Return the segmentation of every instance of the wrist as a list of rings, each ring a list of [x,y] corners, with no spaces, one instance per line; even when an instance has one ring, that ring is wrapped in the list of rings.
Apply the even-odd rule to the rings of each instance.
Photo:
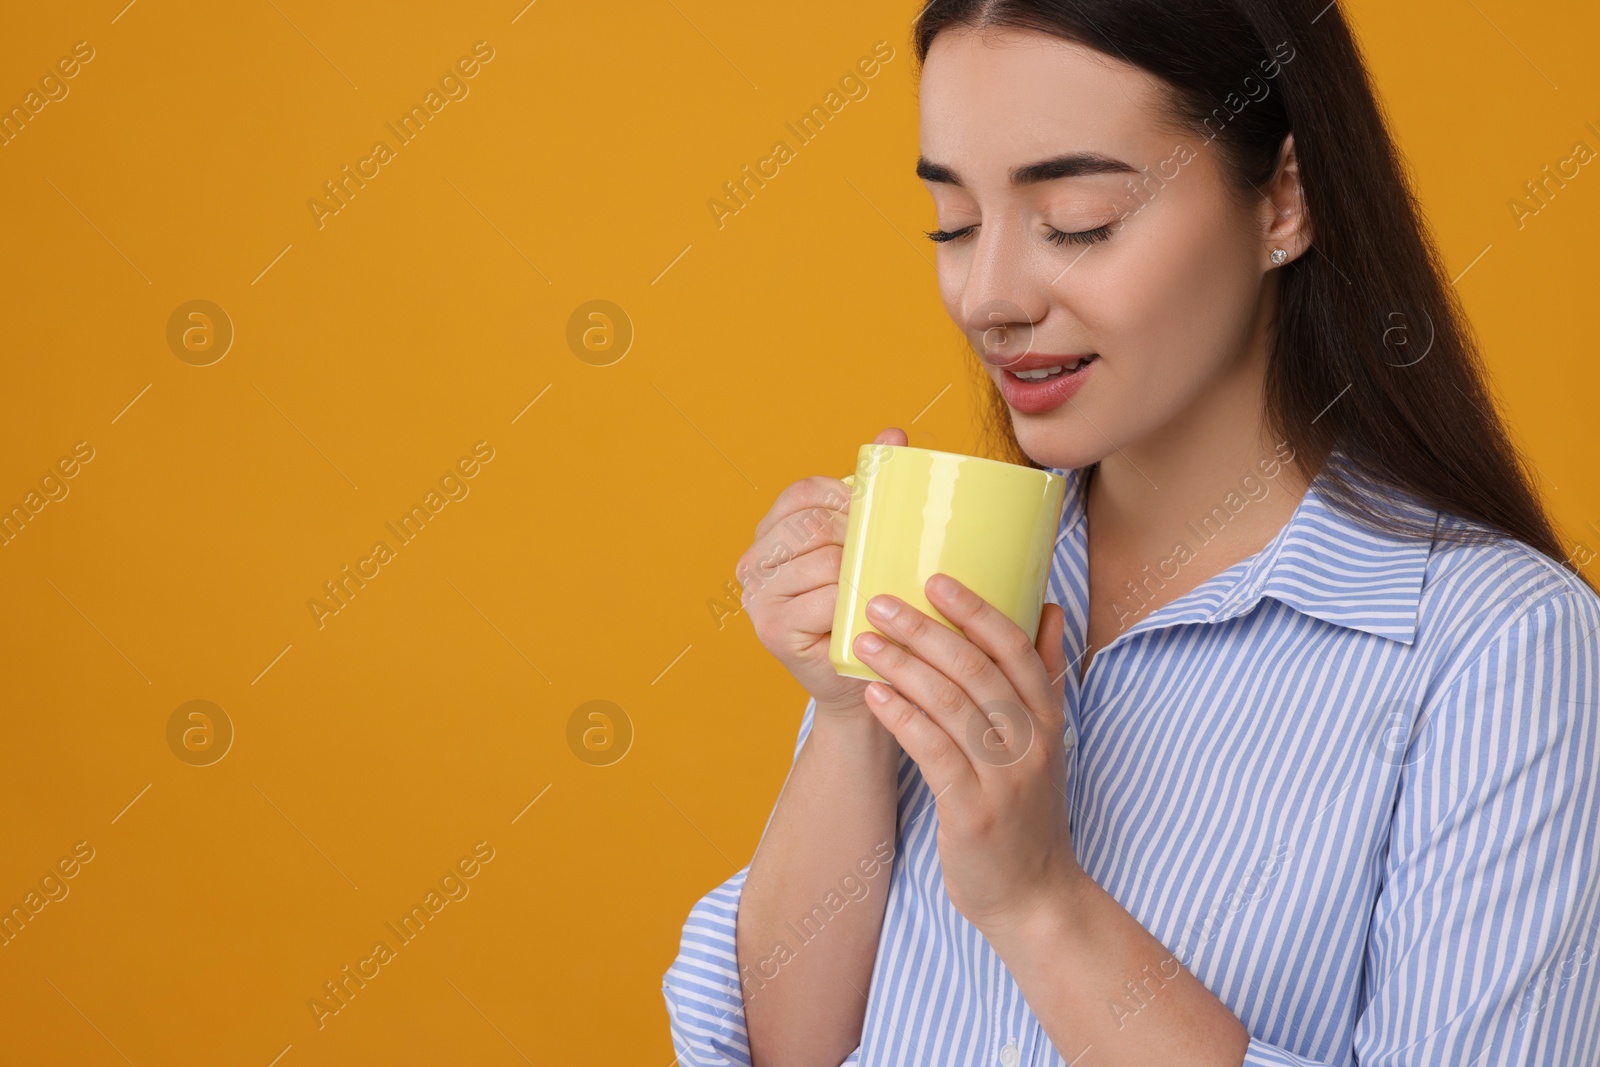
[[[814,728],[825,724],[831,729],[869,733],[868,726],[876,726],[880,731],[887,733],[867,705],[863,693],[853,700],[833,701],[816,700],[814,712]]]
[[[1033,899],[1020,905],[1014,914],[982,931],[1002,957],[1014,946],[1048,945],[1074,953],[1087,943],[1090,924],[1088,917],[1093,905],[1091,894],[1104,891],[1075,863],[1071,871],[1061,874]]]
[[[875,753],[884,760],[897,760],[900,749],[899,742],[863,703],[852,706],[826,705],[818,703],[815,709],[811,733],[828,744],[837,743],[852,752],[863,753]]]

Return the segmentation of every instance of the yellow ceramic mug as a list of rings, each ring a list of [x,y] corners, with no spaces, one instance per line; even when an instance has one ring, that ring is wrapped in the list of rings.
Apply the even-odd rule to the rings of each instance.
[[[924,586],[934,573],[946,573],[958,579],[1036,639],[1067,482],[1058,474],[1012,463],[907,446],[868,444],[860,447],[856,472],[842,480],[853,487],[828,658],[841,676],[885,681],[855,656],[854,640],[862,631],[880,632],[867,621],[866,604],[873,596],[888,592],[960,633],[927,599]]]

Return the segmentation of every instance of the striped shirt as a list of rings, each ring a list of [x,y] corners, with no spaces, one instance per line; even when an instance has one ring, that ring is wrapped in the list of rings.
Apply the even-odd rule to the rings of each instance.
[[[1095,653],[1081,685],[1075,665],[1066,675],[1068,795],[1075,852],[1083,868],[1242,1021],[1251,1037],[1244,1065],[1600,1065],[1600,597],[1533,548],[1508,538],[1467,545],[1377,533],[1338,512],[1318,493],[1319,473],[1286,524],[1263,549],[1131,623]],[[897,835],[861,1043],[845,1065],[1066,1067],[996,952],[950,902],[942,883],[932,795],[914,762],[899,755]],[[735,952],[735,918],[748,865],[693,904],[662,987],[680,1067],[750,1064]],[[1046,598],[1064,607],[1067,662],[1076,664],[1084,651],[1088,598],[1084,470],[1055,469],[1069,480]],[[1203,539],[1254,500],[1237,493],[1192,530],[1190,549],[1146,573],[1172,580],[1177,561],[1203,557]],[[1160,996],[1153,971],[1104,1008],[1128,1020]],[[1381,497],[1431,523],[1465,524],[1402,493]],[[813,721],[814,700],[801,717],[796,760]]]

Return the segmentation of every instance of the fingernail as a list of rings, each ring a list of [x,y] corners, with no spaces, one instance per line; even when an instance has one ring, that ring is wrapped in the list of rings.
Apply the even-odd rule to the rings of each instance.
[[[953,597],[958,592],[958,584],[947,575],[939,574],[932,578],[930,584],[931,590],[937,595],[947,598]]]
[[[887,619],[892,618],[898,613],[900,606],[897,600],[886,595],[880,595],[869,601],[868,608],[870,613],[880,618]]]
[[[857,638],[857,645],[858,649],[871,653],[879,652],[885,647],[885,643],[881,637],[876,634],[868,632]]]

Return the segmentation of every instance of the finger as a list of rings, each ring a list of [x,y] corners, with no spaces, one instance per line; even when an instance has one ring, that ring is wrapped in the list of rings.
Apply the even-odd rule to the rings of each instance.
[[[785,489],[766,515],[759,523],[751,541],[758,544],[782,535],[783,530],[795,531],[825,523],[831,524],[840,517],[847,518],[853,491],[851,486],[838,479],[814,476]]]
[[[908,438],[904,431],[895,427],[890,427],[880,432],[874,440],[874,444],[886,444],[898,446],[904,446],[908,444]]]
[[[848,515],[843,511],[824,508],[810,508],[793,513],[785,523],[774,526],[758,537],[740,558],[735,567],[736,578],[744,585],[749,578],[758,576],[765,580],[771,580],[777,566],[818,548],[830,545],[843,546],[848,527]]]
[[[882,668],[874,661],[867,665],[890,679],[906,697],[933,716],[952,736],[962,742],[974,762],[1003,767],[1018,762],[1029,751],[1036,734],[1035,715],[990,655],[945,623],[886,593],[868,602],[868,619],[885,634],[909,649],[909,661],[902,665],[891,649],[880,653],[888,662]],[[873,610],[879,602],[899,606],[892,618],[878,617]],[[891,669],[904,672],[891,677]]]
[[[838,584],[844,549],[837,543],[825,543],[792,556],[785,551],[779,551],[755,565],[745,567],[739,578],[743,590],[742,599],[747,605],[758,599],[769,602],[779,602],[827,585]]]
[[[797,481],[783,489],[767,513],[757,525],[753,540],[760,543],[768,533],[808,509],[823,509],[829,513],[847,512],[852,490],[841,479],[820,475],[815,475]]]
[[[894,736],[908,756],[915,761],[938,802],[951,787],[957,789],[957,798],[977,789],[979,784],[976,770],[964,751],[944,729],[891,687],[874,680],[865,688],[866,704],[883,726]]]
[[[890,639],[881,650],[866,649],[865,634],[857,636],[853,646],[860,660],[888,682],[898,694],[927,714],[953,741],[973,764],[1008,766],[1018,761],[1032,744],[1032,716],[1019,704],[1015,693],[977,687],[977,693],[970,692],[945,672],[952,670],[942,662],[938,666],[894,642],[902,639],[893,627],[884,631]],[[923,616],[928,627],[948,630],[942,624]],[[982,659],[982,654],[963,641],[970,655]],[[908,606],[901,606],[901,615],[915,611]],[[873,619],[875,626],[885,626],[884,622]]]
[[[734,565],[733,572],[741,585],[763,585],[782,573],[782,565],[823,549],[839,549],[841,562],[845,545],[845,517],[836,514],[831,519],[823,512],[804,512],[792,525],[781,526],[750,546]]]
[[[1066,655],[1063,641],[1065,621],[1064,610],[1059,604],[1047,603],[1043,608],[1036,647],[1041,660],[1045,664],[1051,687],[1053,700],[1052,707],[1060,709],[1064,718],[1065,712],[1066,675],[1070,667]]]
[[[858,489],[837,478],[819,475],[802,479],[785,488],[756,528],[755,538],[758,542],[770,531],[799,512],[811,508],[824,508],[831,512],[848,512],[848,505]],[[905,446],[908,440],[904,430],[892,427],[881,430],[872,443]]]
[[[1055,715],[1062,714],[1061,699],[1056,697],[1052,682],[1059,670],[1046,673],[1040,670],[1041,656],[1027,633],[1005,614],[953,577],[935,574],[927,583],[926,591],[933,608],[961,630],[967,640],[985,652],[1028,707],[1037,713]],[[949,595],[938,592],[939,577],[951,578],[955,591]],[[1054,641],[1059,646],[1059,632]],[[1045,620],[1041,617],[1041,630]]]
[[[837,587],[827,586],[806,592],[790,599],[784,608],[787,627],[791,633],[802,636],[797,643],[796,651],[803,651],[815,642],[817,638],[831,637],[837,601]]]

